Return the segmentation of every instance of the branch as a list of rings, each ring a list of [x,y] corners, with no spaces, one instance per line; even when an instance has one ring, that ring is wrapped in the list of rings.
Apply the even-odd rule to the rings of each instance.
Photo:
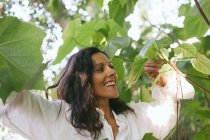
[[[194,76],[192,77],[198,78],[204,80],[210,81],[210,78],[209,77],[205,78],[207,77],[203,77],[195,75],[188,73],[185,72],[185,74],[189,75],[190,76]]]
[[[208,98],[206,92],[204,92],[204,95],[209,109],[210,111],[210,103]]]
[[[201,89],[205,92],[209,94],[210,94],[210,91],[207,89],[203,87],[199,84],[197,83],[189,77],[186,77],[187,80]]]
[[[205,21],[208,25],[210,28],[210,22],[205,14],[197,0],[194,0],[197,7],[200,13],[204,19]]]

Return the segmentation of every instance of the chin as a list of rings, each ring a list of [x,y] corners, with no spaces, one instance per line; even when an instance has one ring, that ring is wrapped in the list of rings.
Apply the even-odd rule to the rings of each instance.
[[[109,98],[112,99],[119,97],[119,92],[118,91],[116,92],[111,95],[114,95]]]

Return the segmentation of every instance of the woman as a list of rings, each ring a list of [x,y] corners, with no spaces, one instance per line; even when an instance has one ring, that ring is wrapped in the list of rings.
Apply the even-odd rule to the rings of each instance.
[[[57,93],[62,100],[50,101],[45,100],[41,96],[30,91],[14,92],[9,97],[5,106],[1,104],[0,116],[5,126],[7,126],[29,139],[36,140],[67,140],[71,139],[76,140],[88,140],[97,139],[102,140],[106,139],[113,140],[137,140],[142,139],[145,133],[151,133],[159,139],[164,139],[176,123],[177,115],[176,117],[177,100],[183,98],[192,98],[194,94],[194,88],[182,77],[180,77],[180,84],[177,85],[171,82],[177,79],[177,74],[172,70],[169,75],[161,76],[160,81],[153,89],[152,94],[154,98],[154,101],[150,103],[140,103],[128,105],[118,99],[119,94],[116,84],[117,76],[112,64],[105,53],[94,47],[90,47],[82,50],[70,57],[62,75],[57,84],[50,87],[51,88],[57,87]],[[149,76],[154,78],[153,75],[157,75],[158,71],[158,65],[147,63],[144,69]],[[184,85],[184,89],[180,88]]]

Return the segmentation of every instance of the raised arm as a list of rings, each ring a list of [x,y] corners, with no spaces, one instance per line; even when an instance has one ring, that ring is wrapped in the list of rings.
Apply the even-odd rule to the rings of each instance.
[[[183,75],[176,72],[173,68],[165,72],[155,74],[157,75],[155,76],[159,75],[157,84],[153,87],[152,92],[153,102],[147,103],[141,102],[137,104],[131,104],[132,107],[135,111],[138,125],[140,133],[152,133],[156,138],[160,139],[164,139],[168,134],[174,127],[176,124],[178,115],[179,107],[178,103],[180,99],[188,99],[193,98],[195,92],[193,87],[183,76]],[[159,67],[154,67],[148,66],[147,70],[157,69]],[[151,78],[152,78],[156,77],[151,73],[153,72],[147,71],[147,75],[149,72]],[[148,64],[151,65],[153,64]]]
[[[7,101],[6,105],[0,104],[0,117],[2,120],[4,125],[10,128],[16,132],[29,139],[40,140],[50,140],[65,139],[65,135],[62,135],[62,133],[67,133],[69,137],[71,133],[73,134],[74,130],[70,123],[66,120],[65,112],[68,110],[68,105],[64,103],[64,102],[60,100],[56,101],[50,101],[46,100],[39,95],[38,94],[27,91],[23,91],[19,93],[15,92],[11,93],[11,94]],[[59,114],[60,111],[60,116]]]

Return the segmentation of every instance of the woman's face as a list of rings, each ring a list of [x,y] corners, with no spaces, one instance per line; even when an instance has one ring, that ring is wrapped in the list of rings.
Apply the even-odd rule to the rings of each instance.
[[[112,64],[108,58],[102,53],[95,53],[97,54],[93,54],[92,57],[94,67],[93,74],[93,88],[94,96],[97,98],[107,98],[105,99],[115,98],[119,96],[119,95],[116,83],[117,78],[116,73],[116,72],[114,69]]]

